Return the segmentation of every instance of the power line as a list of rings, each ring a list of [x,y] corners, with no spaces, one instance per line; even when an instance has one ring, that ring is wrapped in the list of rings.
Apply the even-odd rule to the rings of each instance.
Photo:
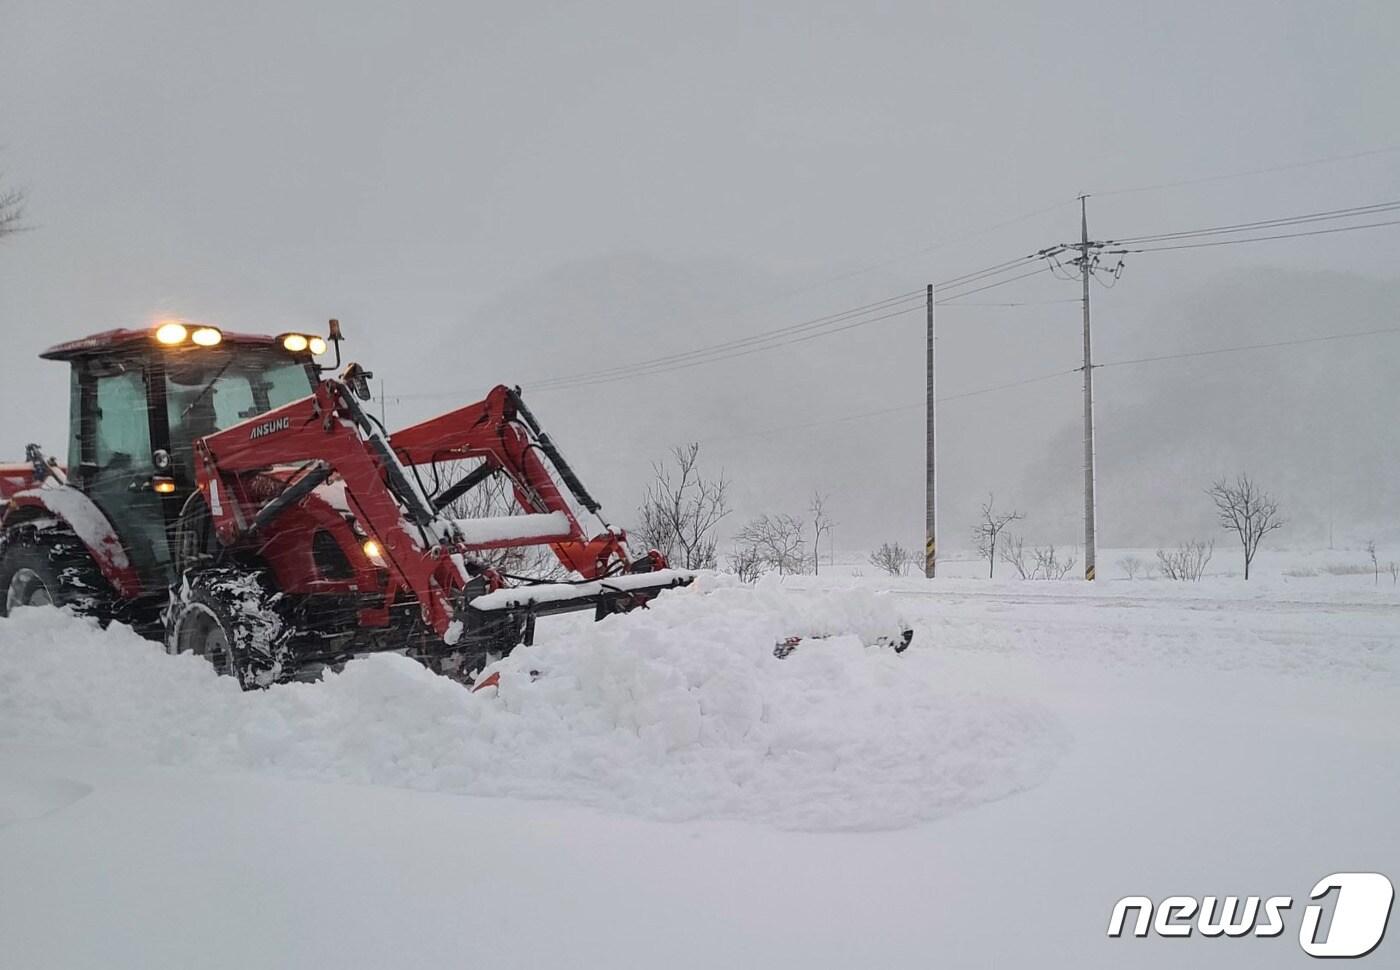
[[[1022,223],[1072,204],[1074,200],[1064,200],[982,228],[964,233],[956,237],[936,242],[900,256],[895,256],[867,266],[831,277],[824,281],[792,291],[784,295],[795,295],[834,282],[841,281],[862,275],[957,244],[981,237],[998,230]]]
[[[1400,327],[1394,327],[1321,336],[1198,351],[1161,355],[1103,363],[1095,368],[1122,366],[1209,356],[1254,350],[1278,348],[1379,335],[1400,333]]]
[[[936,291],[940,292],[970,284],[986,278],[1010,271],[1032,257],[1027,256],[1010,259],[986,268],[968,273],[942,281],[935,282]]]
[[[708,443],[764,436],[789,431],[827,425],[925,408],[926,402],[921,401],[914,403],[904,404],[867,411],[843,415],[833,418],[785,425],[731,435],[717,436],[699,439],[699,443]],[[1079,372],[1076,368],[1036,376],[1016,381],[935,398],[938,403],[944,403],[1046,381]]]
[[[1119,238],[1108,240],[1108,244],[1127,245],[1173,240],[1182,238],[1234,233],[1260,229],[1268,229],[1317,222],[1376,215],[1400,209],[1400,201],[1387,201],[1362,206],[1331,210],[1263,220],[1197,229]]]
[[[970,295],[1033,276],[1049,271],[1049,267],[1045,266],[1016,276],[973,289],[936,301],[938,305],[945,305],[964,296]]]
[[[532,389],[538,389],[647,369],[657,366],[765,343],[790,335],[816,329],[823,329],[869,312],[892,308],[901,303],[916,301],[923,295],[923,290],[915,290],[862,306],[769,330],[761,333],[645,360],[533,382]],[[966,287],[971,283],[1007,272],[1025,260],[1017,258],[935,284],[938,289]],[[992,287],[984,286],[955,295],[968,295]],[[841,332],[849,327],[833,327],[830,332]]]
[[[834,324],[870,313],[889,309],[922,297],[922,290],[917,290],[847,310],[766,331],[762,333],[646,360],[532,383],[532,387],[538,388],[579,379],[605,376],[641,368],[692,358],[696,356],[750,345]]]
[[[858,320],[818,332],[804,334],[775,342],[753,347],[735,349],[731,352],[675,362],[664,366],[637,366],[624,372],[600,376],[580,376],[572,379],[561,378],[551,382],[528,385],[532,391],[568,389],[603,384],[640,377],[657,375],[774,350],[852,329],[881,322],[922,310],[923,306],[911,306],[877,316]]]
[[[737,339],[647,360],[530,383],[532,391],[590,386],[643,376],[665,373],[784,347],[874,324],[913,312],[921,308],[915,301],[923,291],[915,291],[855,309]],[[1041,268],[964,290],[938,302],[943,303],[1014,282],[1046,271]],[[999,264],[991,269],[1003,274],[1023,262],[1025,257]],[[969,281],[988,278],[988,270],[964,276]],[[872,316],[872,311],[889,310]],[[912,304],[900,308],[901,303]]]
[[[1071,369],[1058,371],[1016,381],[983,388],[944,397],[938,399],[940,403],[972,397],[1042,382],[1079,372],[1080,368]]]
[[[1150,363],[1340,340],[1400,333],[1400,326],[1291,340],[1154,356],[1096,364],[1093,369]],[[925,408],[925,401],[911,403],[842,415],[832,418],[784,425],[736,434],[698,439],[701,444],[757,437],[814,427],[824,427],[834,424]],[[1071,368],[937,398],[939,404],[1044,382],[1080,372],[1081,368]]]
[[[1075,303],[1080,303],[1078,299],[1069,298],[1065,299],[1059,299],[1032,301],[1008,302],[962,302],[950,304],[939,304],[948,305],[955,309],[974,307],[1003,308],[1015,308]]]
[[[663,374],[696,366],[739,358],[887,321],[917,311],[921,291],[915,290],[849,309],[735,339],[639,361],[565,375],[530,383],[531,390],[554,390],[597,385],[639,377]],[[1102,252],[1121,255],[1302,237],[1400,224],[1400,220],[1224,240],[1214,240],[1158,245],[1172,239],[1188,239],[1364,215],[1400,209],[1399,201],[1195,230],[1131,237],[1115,243],[1139,243],[1134,248],[1104,249],[1108,243],[1093,243],[1090,247]],[[1054,270],[1054,257],[1072,246],[1061,244],[935,283],[942,296],[936,303],[946,306],[991,306],[999,304],[957,303],[966,297]],[[1006,276],[1029,261],[1040,259],[1048,261],[1037,269]],[[452,396],[456,392],[401,395],[408,399]],[[1021,217],[1018,221],[1061,207],[1057,205]],[[1033,305],[1009,303],[1005,306]]]
[[[895,309],[900,304],[916,300],[919,290],[864,306],[756,335],[646,361],[535,383],[532,390],[547,390],[591,386],[644,376],[656,375],[776,349],[892,319],[919,310],[917,304]],[[1246,239],[1219,240],[1103,251],[1112,254],[1161,251],[1292,238],[1400,224],[1400,220],[1250,237]],[[1356,214],[1400,208],[1400,201],[1242,224],[1216,227],[1173,235],[1178,237],[1254,229],[1263,226],[1352,217]],[[966,287],[971,283],[1005,274],[1025,262],[1055,252],[1056,246],[1030,256],[1004,261],[988,268],[959,276],[938,286]],[[982,291],[1005,285],[1051,270],[1048,265],[964,290],[936,301],[941,305],[958,305],[955,301]],[[878,309],[890,312],[869,315]]]
[[[1105,254],[1120,255],[1191,249],[1314,236],[1400,225],[1400,219],[1380,222],[1299,232],[1259,236],[1242,239],[1219,240],[1173,245],[1115,250],[1104,250]]]

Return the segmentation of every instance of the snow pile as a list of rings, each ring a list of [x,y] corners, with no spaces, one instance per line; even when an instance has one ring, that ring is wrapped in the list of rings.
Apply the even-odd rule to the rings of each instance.
[[[322,681],[245,694],[193,656],[172,657],[122,627],[104,631],[53,610],[24,610],[0,624],[0,741],[120,748],[155,762],[471,794],[563,799],[659,819],[744,818],[802,830],[891,828],[961,810],[1035,785],[1050,771],[1063,745],[1055,720],[1031,702],[939,689],[927,643],[899,655],[860,642],[893,632],[889,605],[881,596],[860,590],[798,593],[771,583],[749,588],[708,577],[696,588],[667,594],[647,611],[565,628],[498,664],[500,686],[473,694],[397,655],[373,655]],[[788,634],[830,634],[843,630],[855,633],[807,641],[785,661],[773,658],[774,641]]]

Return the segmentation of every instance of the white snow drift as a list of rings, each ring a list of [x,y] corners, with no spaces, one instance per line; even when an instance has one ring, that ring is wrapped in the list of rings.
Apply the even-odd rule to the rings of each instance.
[[[886,828],[937,817],[1036,785],[1052,768],[1063,742],[1055,720],[1033,702],[942,688],[925,662],[937,645],[923,642],[901,655],[861,643],[896,631],[888,599],[864,590],[799,592],[768,583],[753,589],[707,576],[695,588],[665,595],[649,610],[593,623],[564,624],[499,664],[500,686],[473,694],[397,655],[373,655],[317,682],[245,694],[193,656],[171,657],[123,627],[105,630],[53,610],[25,610],[0,623],[0,741],[118,748],[158,762],[462,793],[567,800],[659,819],[722,817],[762,820],[788,829]],[[806,642],[785,661],[772,656],[775,640],[791,634],[841,634]]]

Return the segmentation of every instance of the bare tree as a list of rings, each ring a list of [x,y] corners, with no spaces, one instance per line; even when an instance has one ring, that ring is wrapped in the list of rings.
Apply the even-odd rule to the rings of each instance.
[[[1388,570],[1392,578],[1393,585],[1396,585],[1400,580],[1400,563],[1392,561],[1389,564]]]
[[[1028,561],[1022,536],[1016,535],[1008,535],[1003,541],[1000,556],[1002,560],[1016,569],[1019,577],[1024,580],[1033,578],[1033,565]]]
[[[996,512],[994,505],[994,496],[989,494],[988,501],[981,506],[982,519],[974,526],[973,537],[979,554],[989,562],[989,579],[994,575],[998,538],[1008,524],[1025,518],[1020,512],[1014,510],[1010,512]]]
[[[886,542],[869,555],[870,564],[892,576],[904,575],[909,567],[914,561],[914,551],[904,548],[899,544]]]
[[[0,192],[0,239],[23,229],[23,221],[25,196],[21,190],[5,190]]]
[[[1372,563],[1375,585],[1379,584],[1379,566],[1374,539],[1367,542],[1366,550]]]
[[[1221,526],[1228,531],[1233,531],[1242,542],[1245,564],[1244,578],[1248,581],[1252,563],[1261,540],[1269,533],[1282,527],[1284,523],[1280,516],[1277,501],[1246,474],[1240,474],[1232,484],[1223,479],[1217,480],[1207,491],[1215,503]]]
[[[765,515],[748,522],[735,537],[736,548],[751,552],[764,569],[776,569],[780,575],[800,573],[805,569],[804,539],[805,527],[801,520],[788,514]]]
[[[672,449],[670,464],[663,462],[653,463],[654,478],[647,491],[640,513],[641,524],[635,531],[636,538],[644,545],[662,552],[673,565],[689,569],[703,569],[716,567],[717,524],[731,512],[728,503],[728,482],[722,473],[715,479],[705,478],[698,469],[699,444],[691,443]]]
[[[812,516],[813,528],[812,561],[814,574],[819,574],[819,547],[824,536],[828,536],[836,523],[830,517],[826,510],[826,506],[829,496],[814,491],[809,506],[809,511]]]
[[[1184,543],[1180,543],[1173,552],[1158,548],[1155,554],[1161,567],[1163,576],[1170,580],[1189,581],[1199,581],[1213,555],[1214,540],[1206,541],[1192,540]]]
[[[1134,555],[1128,555],[1121,558],[1118,562],[1119,566],[1123,571],[1129,580],[1134,580],[1139,572],[1143,572],[1146,564],[1139,558]]]
[[[1033,547],[1028,554],[1021,536],[1008,534],[1002,541],[1001,560],[1015,567],[1021,579],[1038,580],[1061,580],[1073,570],[1078,558],[1073,555],[1063,558],[1053,544],[1045,547]]]
[[[736,542],[727,557],[730,568],[742,582],[752,583],[760,577],[763,571],[764,564],[756,546]]]
[[[1046,547],[1036,547],[1033,551],[1035,563],[1034,578],[1053,580],[1061,580],[1074,569],[1077,563],[1077,557],[1071,554],[1061,559],[1054,545],[1050,545]]]

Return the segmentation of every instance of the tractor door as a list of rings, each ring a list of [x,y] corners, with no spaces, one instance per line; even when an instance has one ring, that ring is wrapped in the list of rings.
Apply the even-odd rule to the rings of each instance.
[[[78,470],[71,482],[84,491],[110,520],[146,585],[164,585],[169,582],[170,554],[162,497],[153,492],[152,479],[155,473],[148,402],[147,375],[141,356],[81,359],[74,362],[72,412],[74,419],[70,444],[69,470]]]

